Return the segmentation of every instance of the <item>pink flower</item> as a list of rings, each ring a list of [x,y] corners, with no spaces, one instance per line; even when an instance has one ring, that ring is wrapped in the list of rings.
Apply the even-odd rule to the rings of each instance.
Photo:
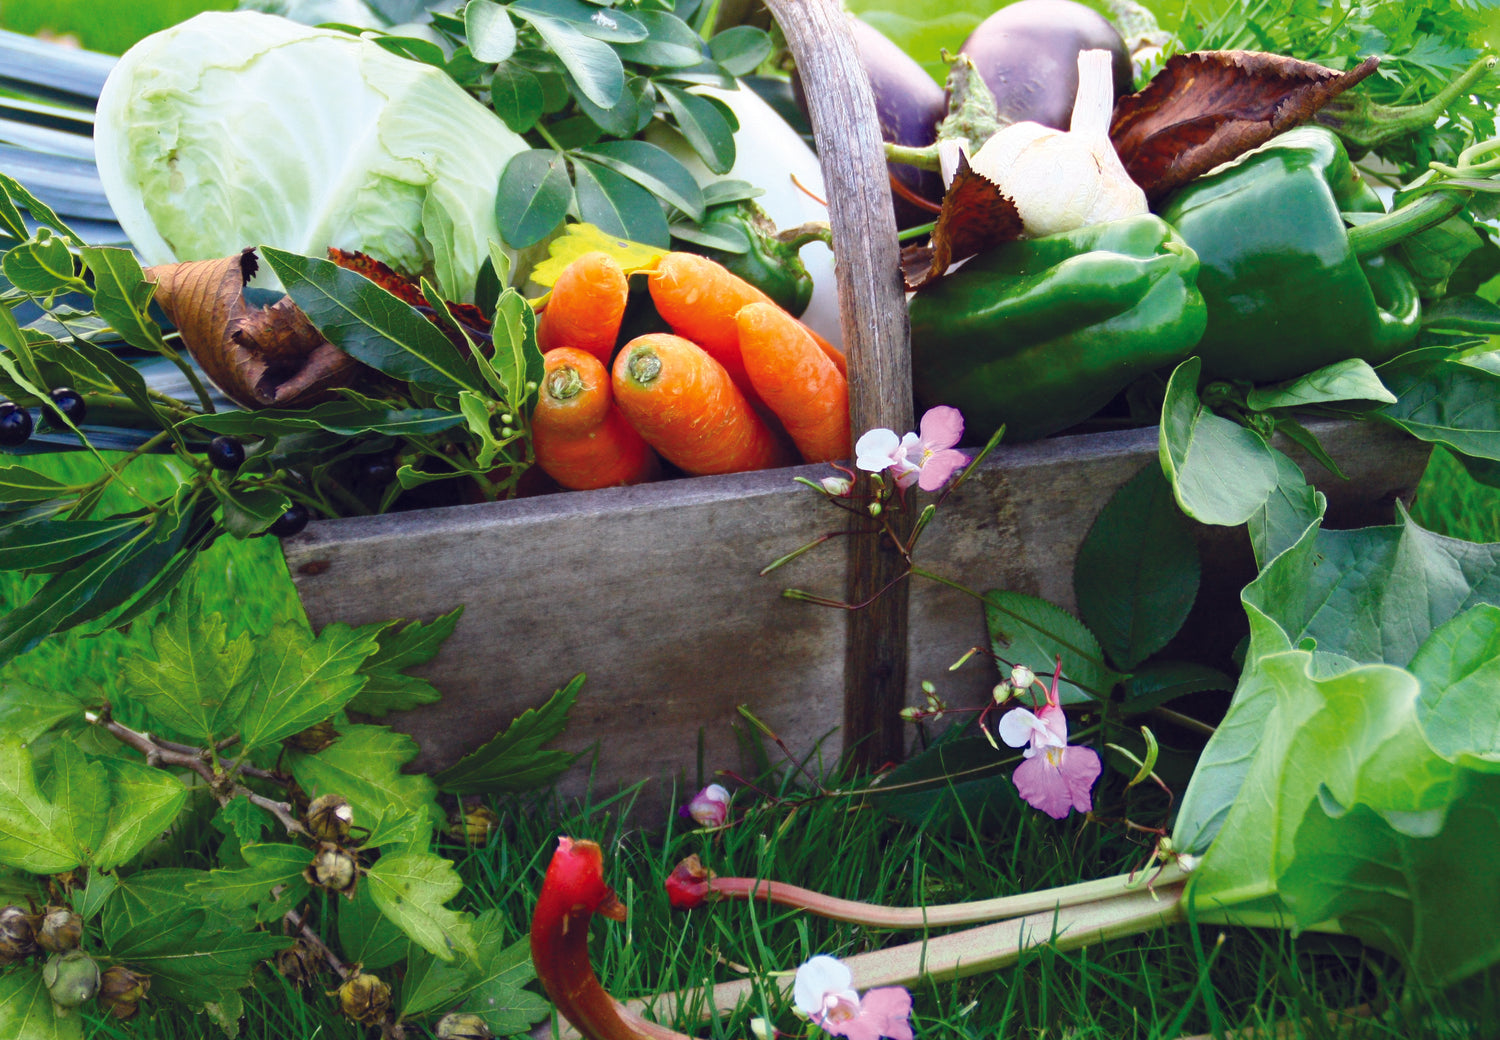
[[[821,954],[813,957],[797,969],[793,993],[795,1006],[829,1034],[856,1040],[914,1040],[909,1020],[911,1009],[911,995],[904,987],[882,987],[869,990],[861,997],[854,989],[851,969],[837,958]]]
[[[723,786],[715,783],[706,786],[693,797],[688,804],[680,809],[681,815],[692,818],[699,826],[709,828],[722,827],[727,819],[730,794]]]
[[[1066,716],[1058,702],[1058,687],[1061,671],[1060,658],[1045,705],[1036,713],[1017,707],[1001,717],[997,729],[1002,740],[1011,747],[1025,747],[1024,760],[1012,776],[1018,792],[1025,801],[1056,819],[1064,819],[1072,809],[1088,813],[1092,808],[1091,790],[1101,771],[1101,763],[1096,752],[1089,748],[1069,745]]]
[[[899,439],[893,430],[882,428],[870,430],[860,437],[855,446],[857,468],[873,472],[892,470],[898,487],[903,489],[916,482],[923,491],[936,491],[968,462],[968,457],[953,449],[963,435],[962,413],[950,406],[936,406],[925,413],[920,422],[920,434],[908,433]]]

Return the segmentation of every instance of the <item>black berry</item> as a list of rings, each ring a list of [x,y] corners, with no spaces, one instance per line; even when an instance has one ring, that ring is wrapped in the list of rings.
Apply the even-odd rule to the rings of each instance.
[[[244,463],[246,456],[244,446],[237,438],[221,435],[213,438],[208,447],[207,456],[210,463],[214,468],[227,472],[234,472]]]
[[[306,507],[300,504],[295,503],[267,528],[269,533],[280,538],[290,537],[302,531],[307,525],[310,519],[310,514]]]
[[[361,479],[368,484],[375,487],[382,487],[391,483],[396,478],[396,467],[394,461],[388,457],[382,456],[376,456],[363,461],[360,470]]]
[[[30,437],[34,427],[33,419],[28,411],[12,402],[0,402],[0,446],[13,447],[21,445]]]
[[[58,387],[51,390],[49,394],[50,402],[50,410],[59,413],[75,426],[79,425],[83,422],[86,412],[86,406],[82,395],[71,388],[65,387]]]

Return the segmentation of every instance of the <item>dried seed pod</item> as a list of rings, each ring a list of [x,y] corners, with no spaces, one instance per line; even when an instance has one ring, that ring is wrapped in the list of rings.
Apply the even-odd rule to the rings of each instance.
[[[494,1034],[480,1016],[471,1013],[451,1012],[443,1017],[436,1026],[435,1034],[438,1040],[492,1040]]]
[[[43,981],[54,1004],[63,1009],[77,1008],[95,997],[100,987],[101,976],[97,964],[81,950],[75,949],[66,952],[50,955],[43,968]]]
[[[354,815],[352,807],[346,799],[336,794],[326,794],[318,797],[309,804],[304,817],[304,824],[313,836],[323,842],[342,843],[347,839],[353,823]]]
[[[311,885],[342,894],[352,898],[358,877],[358,864],[354,857],[347,851],[332,843],[322,842],[312,861],[302,874]]]
[[[388,984],[376,976],[358,971],[349,977],[336,991],[342,1013],[354,1021],[364,1025],[377,1025],[386,1015],[391,1005],[391,992]]]
[[[151,983],[151,976],[120,965],[114,965],[104,971],[101,977],[98,995],[99,1002],[110,1011],[117,1020],[129,1019],[138,1012],[140,1001],[144,999]]]
[[[37,948],[34,939],[34,918],[15,904],[0,908],[0,965],[9,964],[35,953]]]
[[[500,821],[498,814],[486,806],[476,806],[464,810],[460,813],[450,817],[447,833],[452,838],[472,844],[484,844]]]
[[[278,952],[275,956],[273,962],[276,971],[285,978],[294,986],[300,988],[310,982],[318,973],[320,966],[319,958],[308,943],[298,938],[291,946]]]
[[[341,736],[330,718],[285,738],[280,742],[287,748],[314,755],[332,745]]]
[[[77,948],[82,938],[83,922],[79,915],[66,907],[48,906],[45,911],[39,926],[35,930],[35,941],[40,948],[49,953],[61,953]]]

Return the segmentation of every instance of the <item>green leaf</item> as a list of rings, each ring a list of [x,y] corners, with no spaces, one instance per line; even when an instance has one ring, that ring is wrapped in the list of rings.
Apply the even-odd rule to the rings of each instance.
[[[536,337],[536,314],[528,301],[513,289],[507,288],[497,302],[492,330],[493,354],[488,363],[496,378],[504,388],[506,404],[513,410],[528,414],[533,406],[545,371],[543,358]]]
[[[1453,333],[1478,333],[1486,335],[1500,334],[1500,305],[1477,295],[1448,295],[1429,306],[1424,302],[1422,310],[1422,322],[1424,330]]]
[[[553,124],[554,141],[563,148],[571,150],[589,145],[598,140],[600,130],[613,137],[627,137],[634,133],[640,120],[641,91],[631,91],[629,81],[615,104],[603,107],[596,105],[581,94],[581,90],[571,76],[565,76],[567,85],[573,95],[578,108],[586,118],[583,122],[590,125],[581,125],[563,121]]]
[[[512,0],[511,10],[521,16],[534,15],[559,19],[589,37],[612,43],[630,43],[646,39],[647,29],[633,14],[611,4],[597,4],[580,0]]]
[[[339,794],[348,800],[355,812],[354,824],[373,828],[367,845],[373,848],[403,835],[403,820],[416,815],[427,826],[441,822],[444,817],[436,802],[436,785],[427,775],[402,773],[402,767],[417,755],[418,747],[412,738],[383,726],[357,725],[340,727],[341,737],[330,747],[312,756],[302,752],[288,752],[287,764],[298,783],[311,799],[323,794]]]
[[[625,176],[683,212],[695,221],[702,221],[705,212],[702,192],[689,169],[664,149],[645,141],[623,140],[600,143],[581,150],[580,154]]]
[[[243,845],[241,852],[247,866],[241,869],[216,869],[187,887],[193,897],[213,904],[229,914],[239,911],[253,912],[255,921],[269,922],[280,918],[306,896],[311,887],[301,874],[313,858],[309,849],[296,845],[275,842]],[[281,892],[272,893],[280,886]]]
[[[718,108],[709,100],[672,85],[659,82],[658,87],[678,127],[695,152],[713,173],[721,175],[728,173],[735,161],[735,142],[732,128]]]
[[[422,436],[447,430],[461,424],[462,420],[451,411],[433,408],[394,408],[373,402],[346,400],[338,400],[298,409],[271,409],[221,412],[195,417],[183,424],[215,433],[243,437],[272,437],[304,430],[323,430],[344,436],[358,436],[365,433],[380,433],[395,436]]]
[[[42,785],[42,795],[56,810],[55,839],[73,850],[81,863],[93,863],[109,819],[111,798],[109,778],[102,763],[89,760],[72,741],[59,741],[53,751],[51,772]]]
[[[0,192],[4,193],[15,206],[27,210],[36,222],[53,231],[76,246],[84,246],[83,241],[73,230],[60,220],[54,211],[35,197],[15,179],[0,172]],[[15,231],[18,238],[26,238],[26,232],[23,227]],[[9,206],[7,214],[15,214],[15,208]]]
[[[505,62],[515,51],[517,39],[515,27],[503,6],[490,0],[471,0],[462,8],[466,41],[472,55],[481,62],[494,63]]]
[[[27,523],[15,523],[0,529],[0,569],[39,569],[81,558],[130,543],[150,526],[150,517],[126,514],[101,520],[58,520],[42,519]]]
[[[1485,772],[1500,772],[1500,633],[1500,606],[1483,602],[1445,622],[1431,633],[1410,662],[1410,669],[1424,684],[1417,706],[1417,715],[1427,741],[1436,753],[1451,762]]]
[[[94,309],[128,344],[141,350],[158,352],[166,349],[160,329],[146,313],[156,286],[146,280],[139,264],[131,250],[115,247],[86,247],[81,250],[82,259],[94,276]]]
[[[1095,636],[1077,619],[1061,608],[1035,597],[1003,590],[990,590],[984,594],[986,619],[993,651],[1005,661],[1029,667],[1036,675],[1045,679],[1054,673],[1057,655],[1062,657],[1063,677],[1059,685],[1059,699],[1062,704],[1103,701],[1122,677],[1104,664],[1102,650]]]
[[[672,237],[706,248],[734,254],[743,254],[748,252],[750,248],[749,236],[740,228],[732,224],[713,222],[700,226],[684,221],[671,223],[670,229]]]
[[[1163,471],[1171,482],[1176,501],[1187,515],[1205,524],[1236,526],[1244,522],[1261,506],[1277,484],[1276,464],[1269,446],[1257,433],[1214,414],[1199,402],[1196,391],[1201,363],[1192,357],[1175,368],[1168,385],[1161,415],[1159,452]]]
[[[580,215],[584,221],[598,227],[605,233],[664,248],[670,245],[670,231],[664,212],[653,194],[612,170],[578,158],[574,163],[575,186]]]
[[[1124,683],[1124,697],[1119,706],[1121,714],[1142,714],[1189,694],[1211,690],[1233,691],[1236,681],[1220,670],[1193,662],[1181,661],[1153,661],[1136,668]]]
[[[338,902],[337,921],[339,948],[349,960],[362,964],[366,971],[379,971],[407,958],[412,946],[406,935],[394,922],[387,918],[375,904],[368,885],[357,886],[353,900]]]
[[[39,502],[67,496],[69,489],[67,485],[51,477],[22,466],[0,466],[0,503]]]
[[[512,3],[509,8],[511,13],[529,23],[542,37],[549,49],[553,51],[576,83],[581,95],[601,108],[610,108],[619,101],[625,85],[624,69],[619,57],[610,45],[580,32],[576,24],[540,14],[517,3]]]
[[[1423,441],[1445,445],[1459,454],[1500,461],[1500,374],[1475,364],[1456,361],[1443,361],[1432,365],[1406,367],[1396,371],[1381,370],[1387,385],[1398,397],[1398,402],[1372,413],[1378,418],[1396,425]]]
[[[29,744],[64,720],[81,718],[85,705],[70,693],[48,689],[43,689],[20,682],[0,682],[0,733]]]
[[[1424,295],[1441,295],[1446,290],[1448,279],[1468,255],[1481,246],[1484,242],[1468,217],[1458,215],[1402,240],[1397,247],[1397,251]]]
[[[72,869],[83,861],[62,821],[62,809],[44,797],[37,785],[30,750],[15,736],[0,737],[0,864],[23,869],[38,874],[58,873]]]
[[[118,878],[113,874],[97,870],[89,872],[83,891],[74,890],[72,904],[76,912],[86,921],[92,921],[102,910],[117,888],[119,883]]]
[[[0,1035],[10,1040],[83,1040],[83,1018],[78,1014],[62,1015],[52,1002],[43,981],[40,969],[18,968],[0,974]]]
[[[1275,451],[1279,483],[1261,506],[1248,520],[1248,531],[1258,567],[1263,567],[1273,558],[1296,543],[1311,524],[1323,516],[1326,506],[1326,497],[1309,483],[1296,463],[1281,452]]]
[[[414,384],[433,393],[455,393],[461,388],[479,389],[475,375],[446,336],[416,310],[375,283],[332,262],[264,246],[259,251],[285,286],[292,299],[325,338],[358,360],[386,374]]]
[[[1276,408],[1299,408],[1319,404],[1347,401],[1374,401],[1384,403],[1396,403],[1396,398],[1385,386],[1369,363],[1360,358],[1351,358],[1323,367],[1294,380],[1272,386],[1251,388],[1247,396],[1247,406],[1254,411],[1265,411]]]
[[[634,15],[648,30],[648,38],[635,43],[617,45],[616,50],[622,60],[636,64],[668,69],[687,68],[700,64],[705,59],[705,48],[702,38],[685,22],[675,14],[664,11],[637,10]]]
[[[105,376],[146,415],[152,417],[164,428],[168,429],[180,448],[186,450],[186,444],[151,395],[145,379],[135,367],[116,356],[112,351],[82,339],[76,339],[71,345],[76,357],[91,364]]]
[[[710,56],[732,76],[745,76],[753,72],[771,55],[773,48],[770,38],[763,30],[751,25],[738,25],[717,33],[707,41]]]
[[[196,1008],[235,1000],[235,992],[249,984],[255,967],[292,943],[291,937],[253,929],[211,908],[193,903],[183,904],[184,894],[182,890],[153,900],[152,906],[169,908],[158,914],[143,917],[140,922],[108,944],[111,956],[152,975],[152,996],[182,1001]]]
[[[431,660],[452,633],[463,610],[461,606],[428,622],[414,621],[407,622],[393,621],[364,626],[360,631],[368,631],[377,639],[377,650],[359,666],[367,681],[347,708],[365,715],[381,717],[391,711],[408,710],[419,705],[437,702],[442,695],[427,679],[405,674],[406,670]]]
[[[235,838],[240,847],[262,842],[266,830],[278,824],[272,814],[243,797],[234,797],[222,806],[214,816],[211,822],[215,829],[226,836]]]
[[[533,149],[516,155],[510,159],[501,175],[496,204],[497,223],[505,243],[514,249],[524,249],[539,243],[563,221],[573,200],[574,193],[566,162],[561,154],[541,149]]]
[[[91,861],[96,871],[110,870],[131,860],[171,827],[187,801],[188,789],[175,775],[132,760],[111,758],[102,760],[101,764],[107,776],[111,796],[107,822]]]
[[[205,746],[228,734],[243,710],[251,690],[253,643],[244,631],[230,641],[224,616],[216,611],[206,611],[196,590],[187,585],[174,590],[168,609],[149,635],[155,659],[136,657],[126,660],[123,674],[129,686],[127,697],[141,703],[155,719]]]
[[[66,243],[42,227],[31,238],[6,251],[0,261],[0,270],[15,287],[25,292],[46,296],[73,285],[76,279],[72,255]]]
[[[931,827],[941,833],[948,828],[998,826],[1004,815],[998,809],[1014,805],[1018,799],[1011,778],[1013,768],[990,742],[980,737],[968,718],[955,719],[932,744],[881,775],[876,785],[899,788],[888,793],[877,793],[874,798],[881,810],[914,826]]]
[[[413,942],[444,961],[452,960],[456,954],[473,955],[475,951],[468,916],[442,906],[462,891],[463,883],[451,861],[430,852],[403,852],[379,858],[362,881],[369,887],[373,901],[385,916],[397,924]]]
[[[520,1033],[546,1016],[549,1006],[539,995],[521,988],[534,976],[528,939],[507,943],[508,926],[502,911],[493,907],[478,916],[471,927],[476,951],[472,961],[446,964],[423,952],[414,956],[402,992],[402,1015],[409,1016],[460,1004],[480,1015],[497,1037]]]
[[[286,619],[278,622],[258,649],[259,682],[238,723],[244,750],[269,745],[331,717],[356,696],[366,680],[360,669],[366,659],[376,652],[378,644],[372,633],[338,622],[330,623],[314,638],[301,620]]]
[[[290,501],[285,493],[273,488],[261,487],[226,486],[215,484],[210,487],[221,503],[224,528],[233,537],[242,539],[251,537],[266,530],[290,507]]]
[[[517,133],[525,133],[533,127],[542,114],[544,106],[544,98],[540,81],[531,71],[519,66],[507,63],[498,68],[491,80],[491,106],[510,129]]]
[[[489,468],[502,449],[492,427],[493,415],[490,410],[488,397],[468,391],[462,391],[459,396],[459,411],[466,421],[469,432],[479,441],[479,449],[473,463],[482,470]]]
[[[1080,616],[1116,666],[1128,671],[1165,646],[1185,621],[1197,594],[1202,571],[1197,546],[1188,523],[1176,506],[1170,488],[1157,465],[1149,464],[1117,490],[1097,516],[1079,550],[1074,573],[1074,585]]]
[[[570,711],[586,677],[580,674],[556,692],[539,709],[527,709],[501,733],[434,777],[442,790],[449,793],[465,794],[528,790],[545,785],[568,768],[577,757],[574,753],[542,750],[542,746],[562,733]]]

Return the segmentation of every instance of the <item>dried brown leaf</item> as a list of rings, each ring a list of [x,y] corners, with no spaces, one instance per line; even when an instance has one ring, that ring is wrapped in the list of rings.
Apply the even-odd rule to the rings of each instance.
[[[252,305],[244,298],[244,287],[258,268],[253,249],[247,249],[237,256],[156,266],[145,270],[146,278],[157,283],[154,299],[180,331],[184,346],[223,393],[245,408],[284,407],[313,404],[331,395],[333,389],[352,384],[372,371],[324,339],[288,296],[264,308]]]
[[[1372,56],[1347,73],[1271,53],[1233,50],[1175,54],[1143,90],[1118,100],[1109,135],[1128,173],[1153,200],[1313,117],[1322,106],[1375,71],[1379,59]]]
[[[952,264],[1022,235],[1022,221],[1014,202],[993,182],[970,167],[966,156],[960,153],[957,172],[943,199],[941,211],[935,225],[930,246],[908,246],[901,254],[902,271],[907,290],[914,290],[942,276]]]

